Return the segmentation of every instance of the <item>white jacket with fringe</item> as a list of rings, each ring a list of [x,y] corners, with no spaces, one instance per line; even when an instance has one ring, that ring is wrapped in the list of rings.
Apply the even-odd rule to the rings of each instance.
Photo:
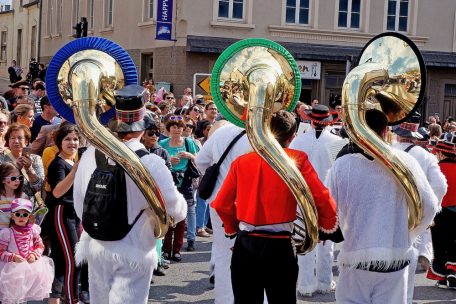
[[[393,149],[411,171],[415,178],[422,200],[424,211],[424,216],[418,227],[409,232],[408,227],[408,209],[404,192],[400,186],[389,172],[377,161],[368,159],[359,153],[345,155],[337,159],[327,177],[326,183],[337,203],[339,222],[344,238],[338,258],[339,266],[354,267],[361,265],[367,267],[371,265],[379,268],[379,269],[393,267],[413,258],[414,254],[412,247],[413,240],[430,225],[438,209],[438,201],[425,176],[420,166],[413,157],[402,151]]]
[[[126,173],[126,178],[128,209],[128,221],[131,225],[141,210],[146,209],[124,239],[117,241],[100,241],[92,238],[84,231],[76,248],[76,262],[80,263],[89,259],[100,258],[128,265],[135,271],[139,271],[156,267],[158,260],[155,248],[156,242],[153,231],[153,223],[152,212],[144,196],[130,177]],[[187,203],[175,186],[170,172],[163,159],[153,153],[140,158],[160,189],[165,201],[167,213],[174,218],[176,223],[183,220],[187,213]],[[74,207],[78,217],[82,218],[84,198],[89,181],[93,172],[96,168],[95,153],[95,148],[91,145],[82,156],[74,181]],[[145,148],[136,138],[124,143],[133,151]]]

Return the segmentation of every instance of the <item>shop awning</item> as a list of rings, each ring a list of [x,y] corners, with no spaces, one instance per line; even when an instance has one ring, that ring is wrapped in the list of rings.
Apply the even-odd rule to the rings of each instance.
[[[286,42],[278,42],[288,50],[296,60],[312,60],[338,62],[346,62],[349,58],[352,62],[356,62],[358,56],[362,48],[358,47],[313,44]],[[187,44],[186,49],[188,52],[207,53],[221,54],[228,46],[241,39],[237,39],[218,37],[195,36],[189,35],[187,38]],[[456,53],[427,51],[422,51],[426,65],[430,67],[440,67],[451,68],[456,67]]]

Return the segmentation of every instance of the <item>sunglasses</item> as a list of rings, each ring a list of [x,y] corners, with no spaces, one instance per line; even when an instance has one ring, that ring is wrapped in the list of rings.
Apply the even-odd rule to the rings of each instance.
[[[166,97],[166,99],[175,99],[175,97],[168,97],[170,96]]]
[[[150,137],[155,135],[155,136],[159,137],[160,136],[160,132],[158,131],[151,131],[153,130],[150,131],[147,133]]]
[[[196,108],[193,108],[194,111],[198,113],[202,113],[202,111]]]
[[[22,181],[24,180],[24,176],[22,175],[18,175],[20,176],[7,176],[3,178],[6,179],[7,179],[14,182],[15,181],[17,180]]]
[[[29,88],[27,87],[19,87],[20,89],[25,90],[29,90]]]
[[[172,116],[168,119],[171,120],[175,120],[182,121],[183,119],[183,117],[181,116]]]
[[[193,129],[196,127],[192,124],[186,124],[186,127],[189,128]]]
[[[15,212],[14,215],[19,218],[26,218],[30,216],[30,213],[24,212],[26,213]]]

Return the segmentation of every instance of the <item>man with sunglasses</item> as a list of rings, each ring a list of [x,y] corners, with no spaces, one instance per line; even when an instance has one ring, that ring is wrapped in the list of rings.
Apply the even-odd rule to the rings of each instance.
[[[21,96],[25,95],[25,96],[29,94],[29,85],[27,81],[19,81],[10,85],[14,93],[13,97],[9,98],[8,101],[8,109],[9,111],[13,111],[15,106],[14,106],[17,102],[18,97]]]

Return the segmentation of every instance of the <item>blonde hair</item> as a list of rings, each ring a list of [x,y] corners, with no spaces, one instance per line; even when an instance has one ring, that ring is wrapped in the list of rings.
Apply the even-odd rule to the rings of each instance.
[[[34,109],[32,105],[30,104],[20,104],[15,107],[13,114],[11,118],[13,123],[17,122],[18,115],[19,116],[25,116],[29,111],[33,111]]]

